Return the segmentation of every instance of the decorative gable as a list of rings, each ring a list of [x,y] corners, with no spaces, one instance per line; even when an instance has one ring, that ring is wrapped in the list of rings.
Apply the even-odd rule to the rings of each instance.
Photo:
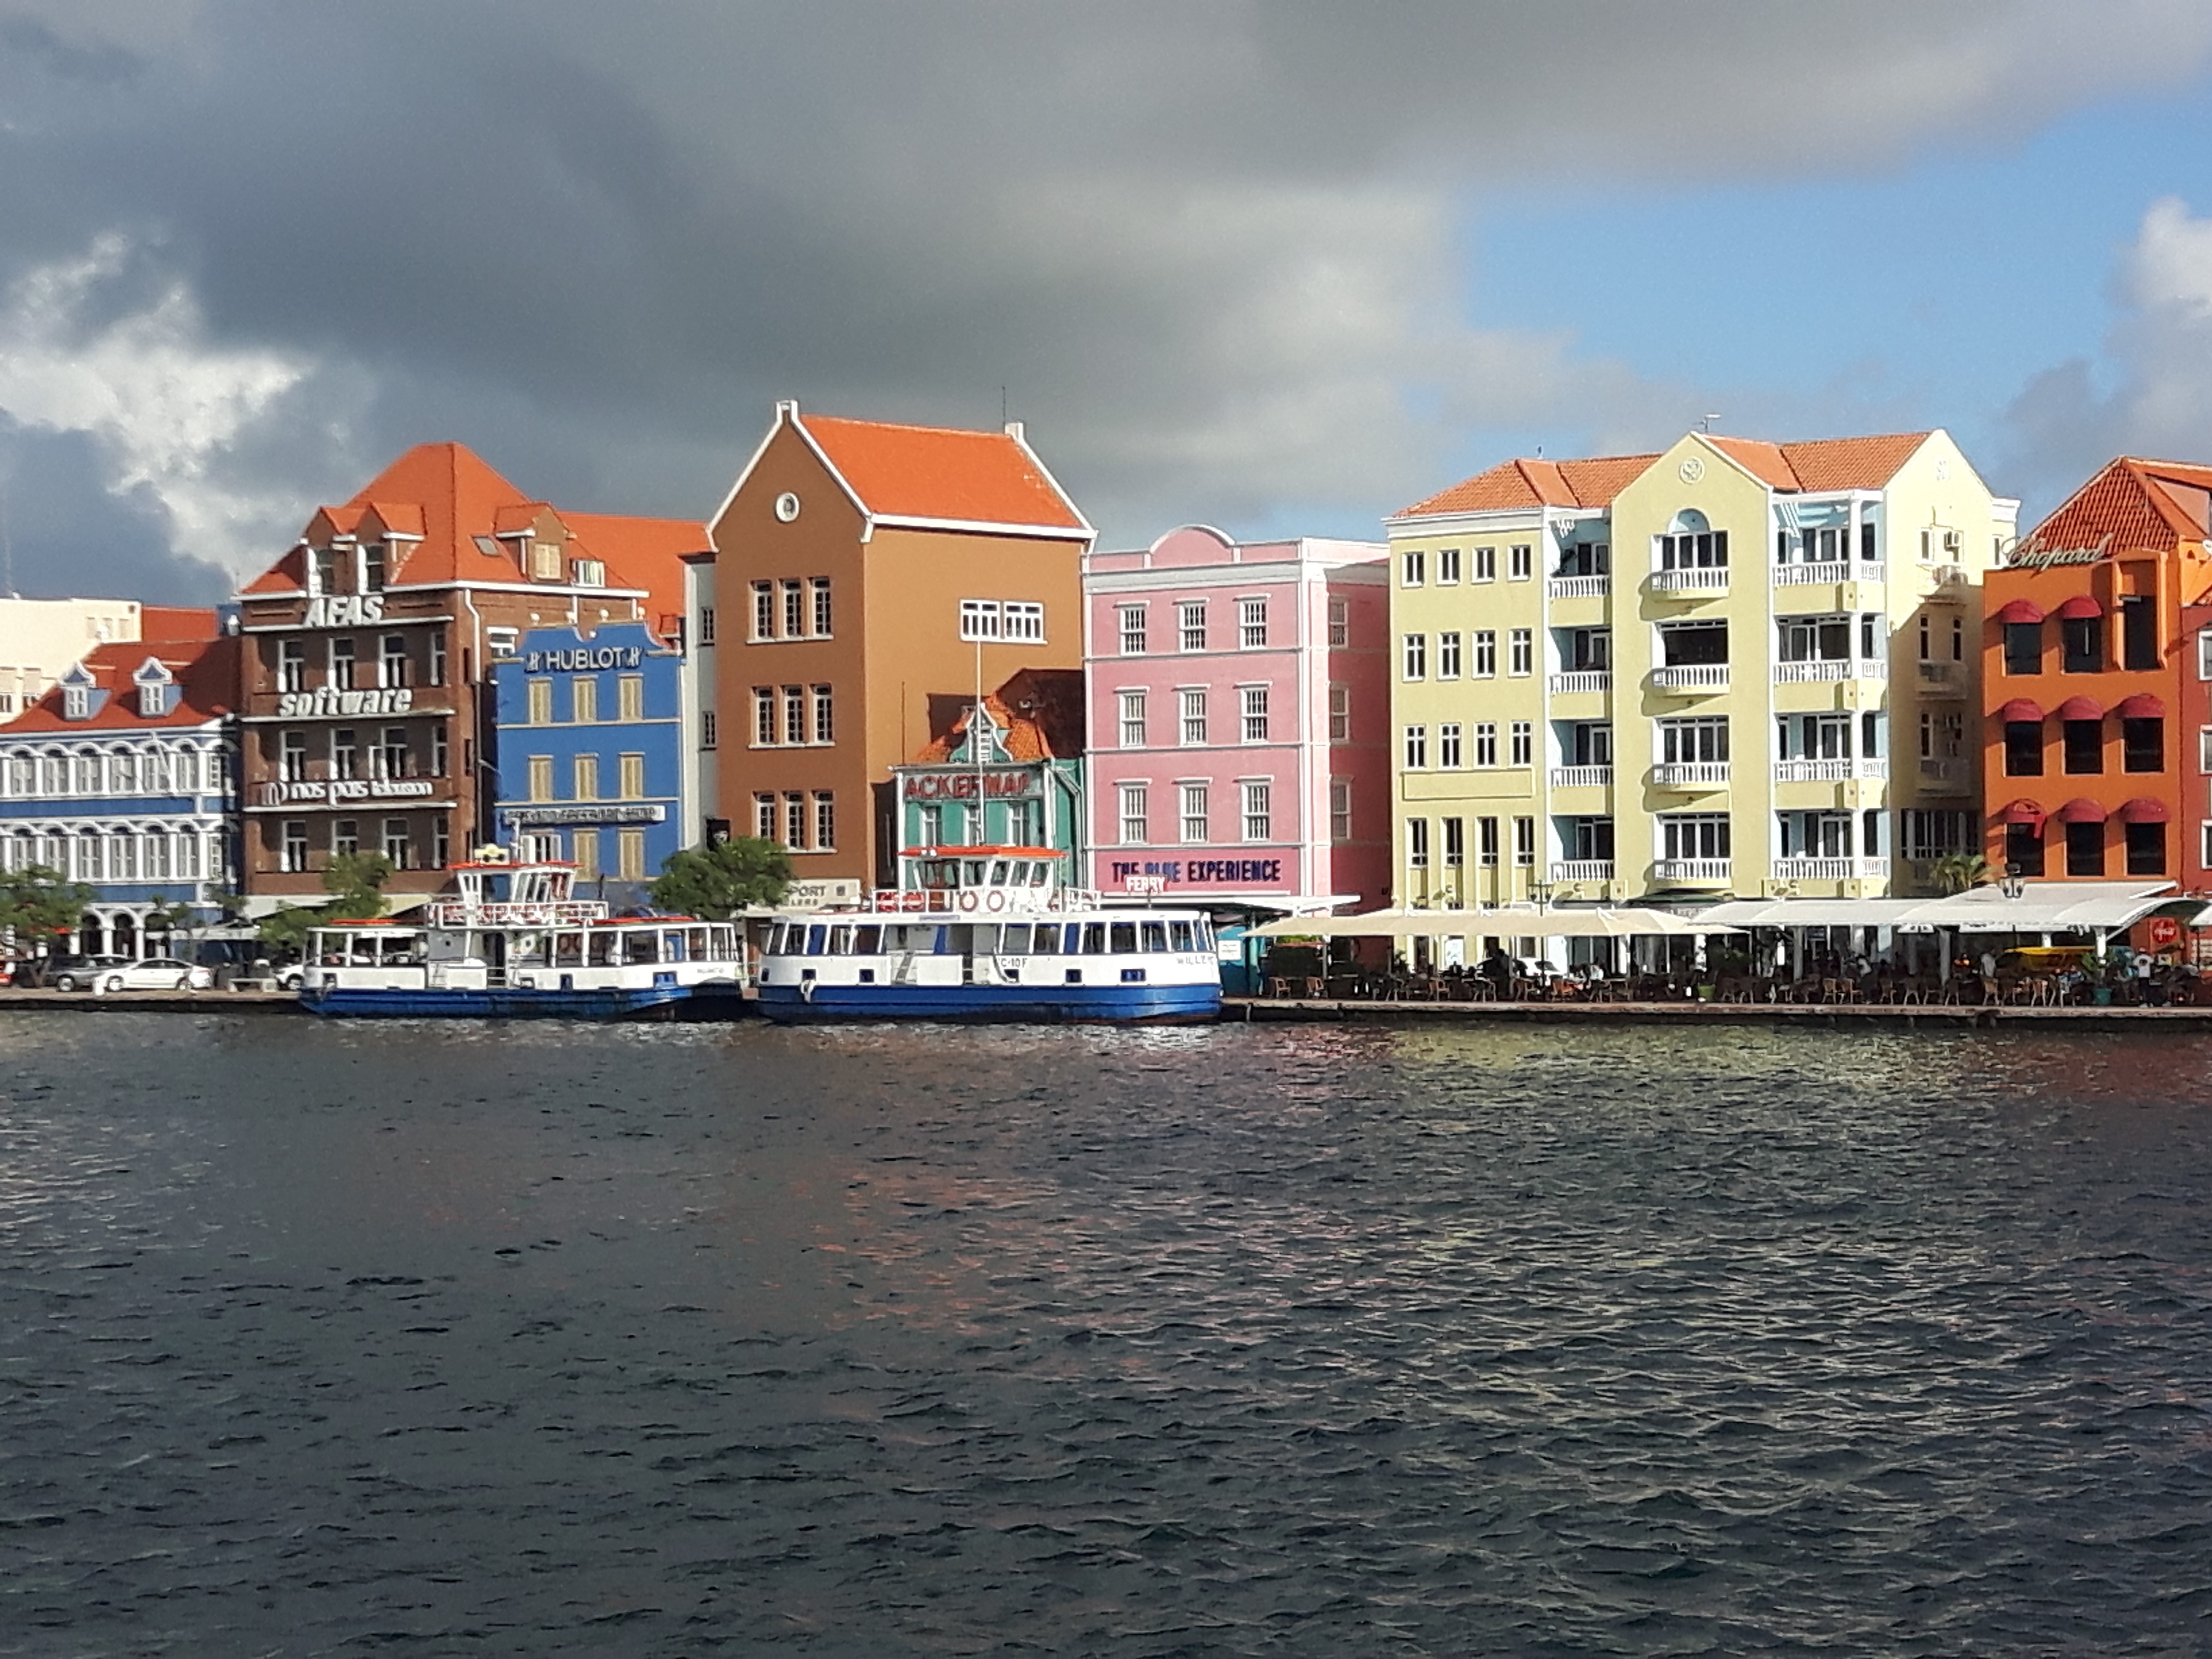
[[[143,719],[166,718],[177,706],[179,692],[173,674],[159,659],[149,656],[133,675],[133,683],[137,690],[139,715]]]
[[[96,708],[95,696],[98,688],[96,678],[82,661],[73,665],[58,678],[58,683],[63,692],[63,716],[70,720],[88,720]]]

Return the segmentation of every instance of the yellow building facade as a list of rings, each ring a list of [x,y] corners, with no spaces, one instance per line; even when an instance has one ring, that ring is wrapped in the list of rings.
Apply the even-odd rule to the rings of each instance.
[[[1943,853],[1978,848],[1980,577],[2014,536],[2018,503],[1993,495],[1948,434],[1939,431],[1778,445],[1693,432],[1662,453],[1559,462],[1510,460],[1391,519],[1396,902],[1461,908],[1524,901],[1698,902],[1729,896],[1880,896],[1916,891]]]

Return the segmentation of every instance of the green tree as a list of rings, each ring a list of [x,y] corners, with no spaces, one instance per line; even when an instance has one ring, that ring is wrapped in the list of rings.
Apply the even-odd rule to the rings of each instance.
[[[39,943],[52,946],[57,937],[75,931],[94,896],[91,887],[69,880],[60,870],[35,863],[0,875],[0,929],[12,935],[17,950],[29,954]],[[38,958],[30,971],[42,984],[48,956]]]
[[[165,893],[156,893],[143,919],[143,937],[149,939],[156,935],[172,939],[180,931],[189,935],[197,915],[190,903],[172,898]]]
[[[379,853],[356,853],[335,855],[320,876],[324,888],[334,896],[321,907],[283,906],[257,924],[257,933],[263,943],[277,951],[296,952],[303,949],[312,929],[339,921],[374,919],[385,914],[386,905],[382,890],[394,870],[390,860]]]
[[[664,860],[663,872],[648,889],[653,903],[664,910],[723,921],[748,907],[774,905],[782,899],[792,877],[787,851],[777,842],[757,837],[733,837],[706,847],[680,850]]]
[[[1936,860],[1930,872],[1930,879],[1942,895],[1955,895],[1994,880],[1994,875],[1984,857],[1979,854],[1953,852]]]

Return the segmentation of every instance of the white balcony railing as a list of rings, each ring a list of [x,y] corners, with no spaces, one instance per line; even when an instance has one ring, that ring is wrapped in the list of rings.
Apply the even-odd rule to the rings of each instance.
[[[1726,786],[1729,781],[1730,763],[1727,762],[1665,763],[1655,764],[1650,769],[1650,782],[1656,787],[1706,788]]]
[[[1582,882],[1610,882],[1614,877],[1614,864],[1612,860],[1574,860],[1553,861],[1550,866],[1550,878],[1553,883]]]
[[[1886,781],[1889,775],[1889,762],[1884,757],[1856,757],[1838,759],[1802,759],[1776,761],[1772,767],[1773,781],[1778,783],[1825,783]]]
[[[1703,664],[1654,668],[1650,674],[1650,684],[1656,690],[1704,693],[1726,690],[1729,684],[1729,664]]]
[[[1609,670],[1579,670],[1551,674],[1547,682],[1552,695],[1567,695],[1586,693],[1607,693],[1610,688],[1611,676]]]
[[[1720,592],[1728,591],[1729,573],[1728,566],[1683,568],[1655,571],[1650,580],[1650,589],[1653,593]]]
[[[1884,583],[1887,568],[1878,562],[1857,561],[1826,561],[1813,563],[1772,566],[1772,584],[1777,586],[1830,585],[1850,581],[1873,584]]]
[[[1729,885],[1732,881],[1732,859],[1659,859],[1652,866],[1652,878],[1657,882],[1693,885]]]
[[[1778,880],[1887,880],[1890,873],[1890,860],[1886,857],[1824,857],[1800,856],[1776,859],[1772,864],[1772,877]]]
[[[1553,787],[1567,789],[1609,787],[1613,781],[1613,768],[1608,765],[1559,766],[1551,769],[1550,780]]]
[[[1964,792],[1969,787],[1971,776],[1968,763],[1962,758],[1943,758],[1924,757],[1918,761],[1919,776],[1923,786],[1946,793]]]
[[[1860,679],[1886,680],[1887,677],[1887,664],[1881,659],[1843,659],[1778,662],[1774,665],[1772,678],[1775,684],[1831,683]]]
[[[1553,599],[1606,598],[1610,596],[1611,582],[1609,574],[1553,576],[1547,579],[1547,595]]]

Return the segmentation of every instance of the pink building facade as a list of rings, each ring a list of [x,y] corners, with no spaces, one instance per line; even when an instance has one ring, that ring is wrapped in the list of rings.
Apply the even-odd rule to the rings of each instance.
[[[1145,550],[1091,553],[1084,563],[1090,739],[1087,779],[1091,884],[1110,897],[1162,897],[1287,913],[1383,903],[1391,876],[1388,550],[1383,544],[1312,539],[1239,544],[1213,528],[1193,526],[1170,532]]]

